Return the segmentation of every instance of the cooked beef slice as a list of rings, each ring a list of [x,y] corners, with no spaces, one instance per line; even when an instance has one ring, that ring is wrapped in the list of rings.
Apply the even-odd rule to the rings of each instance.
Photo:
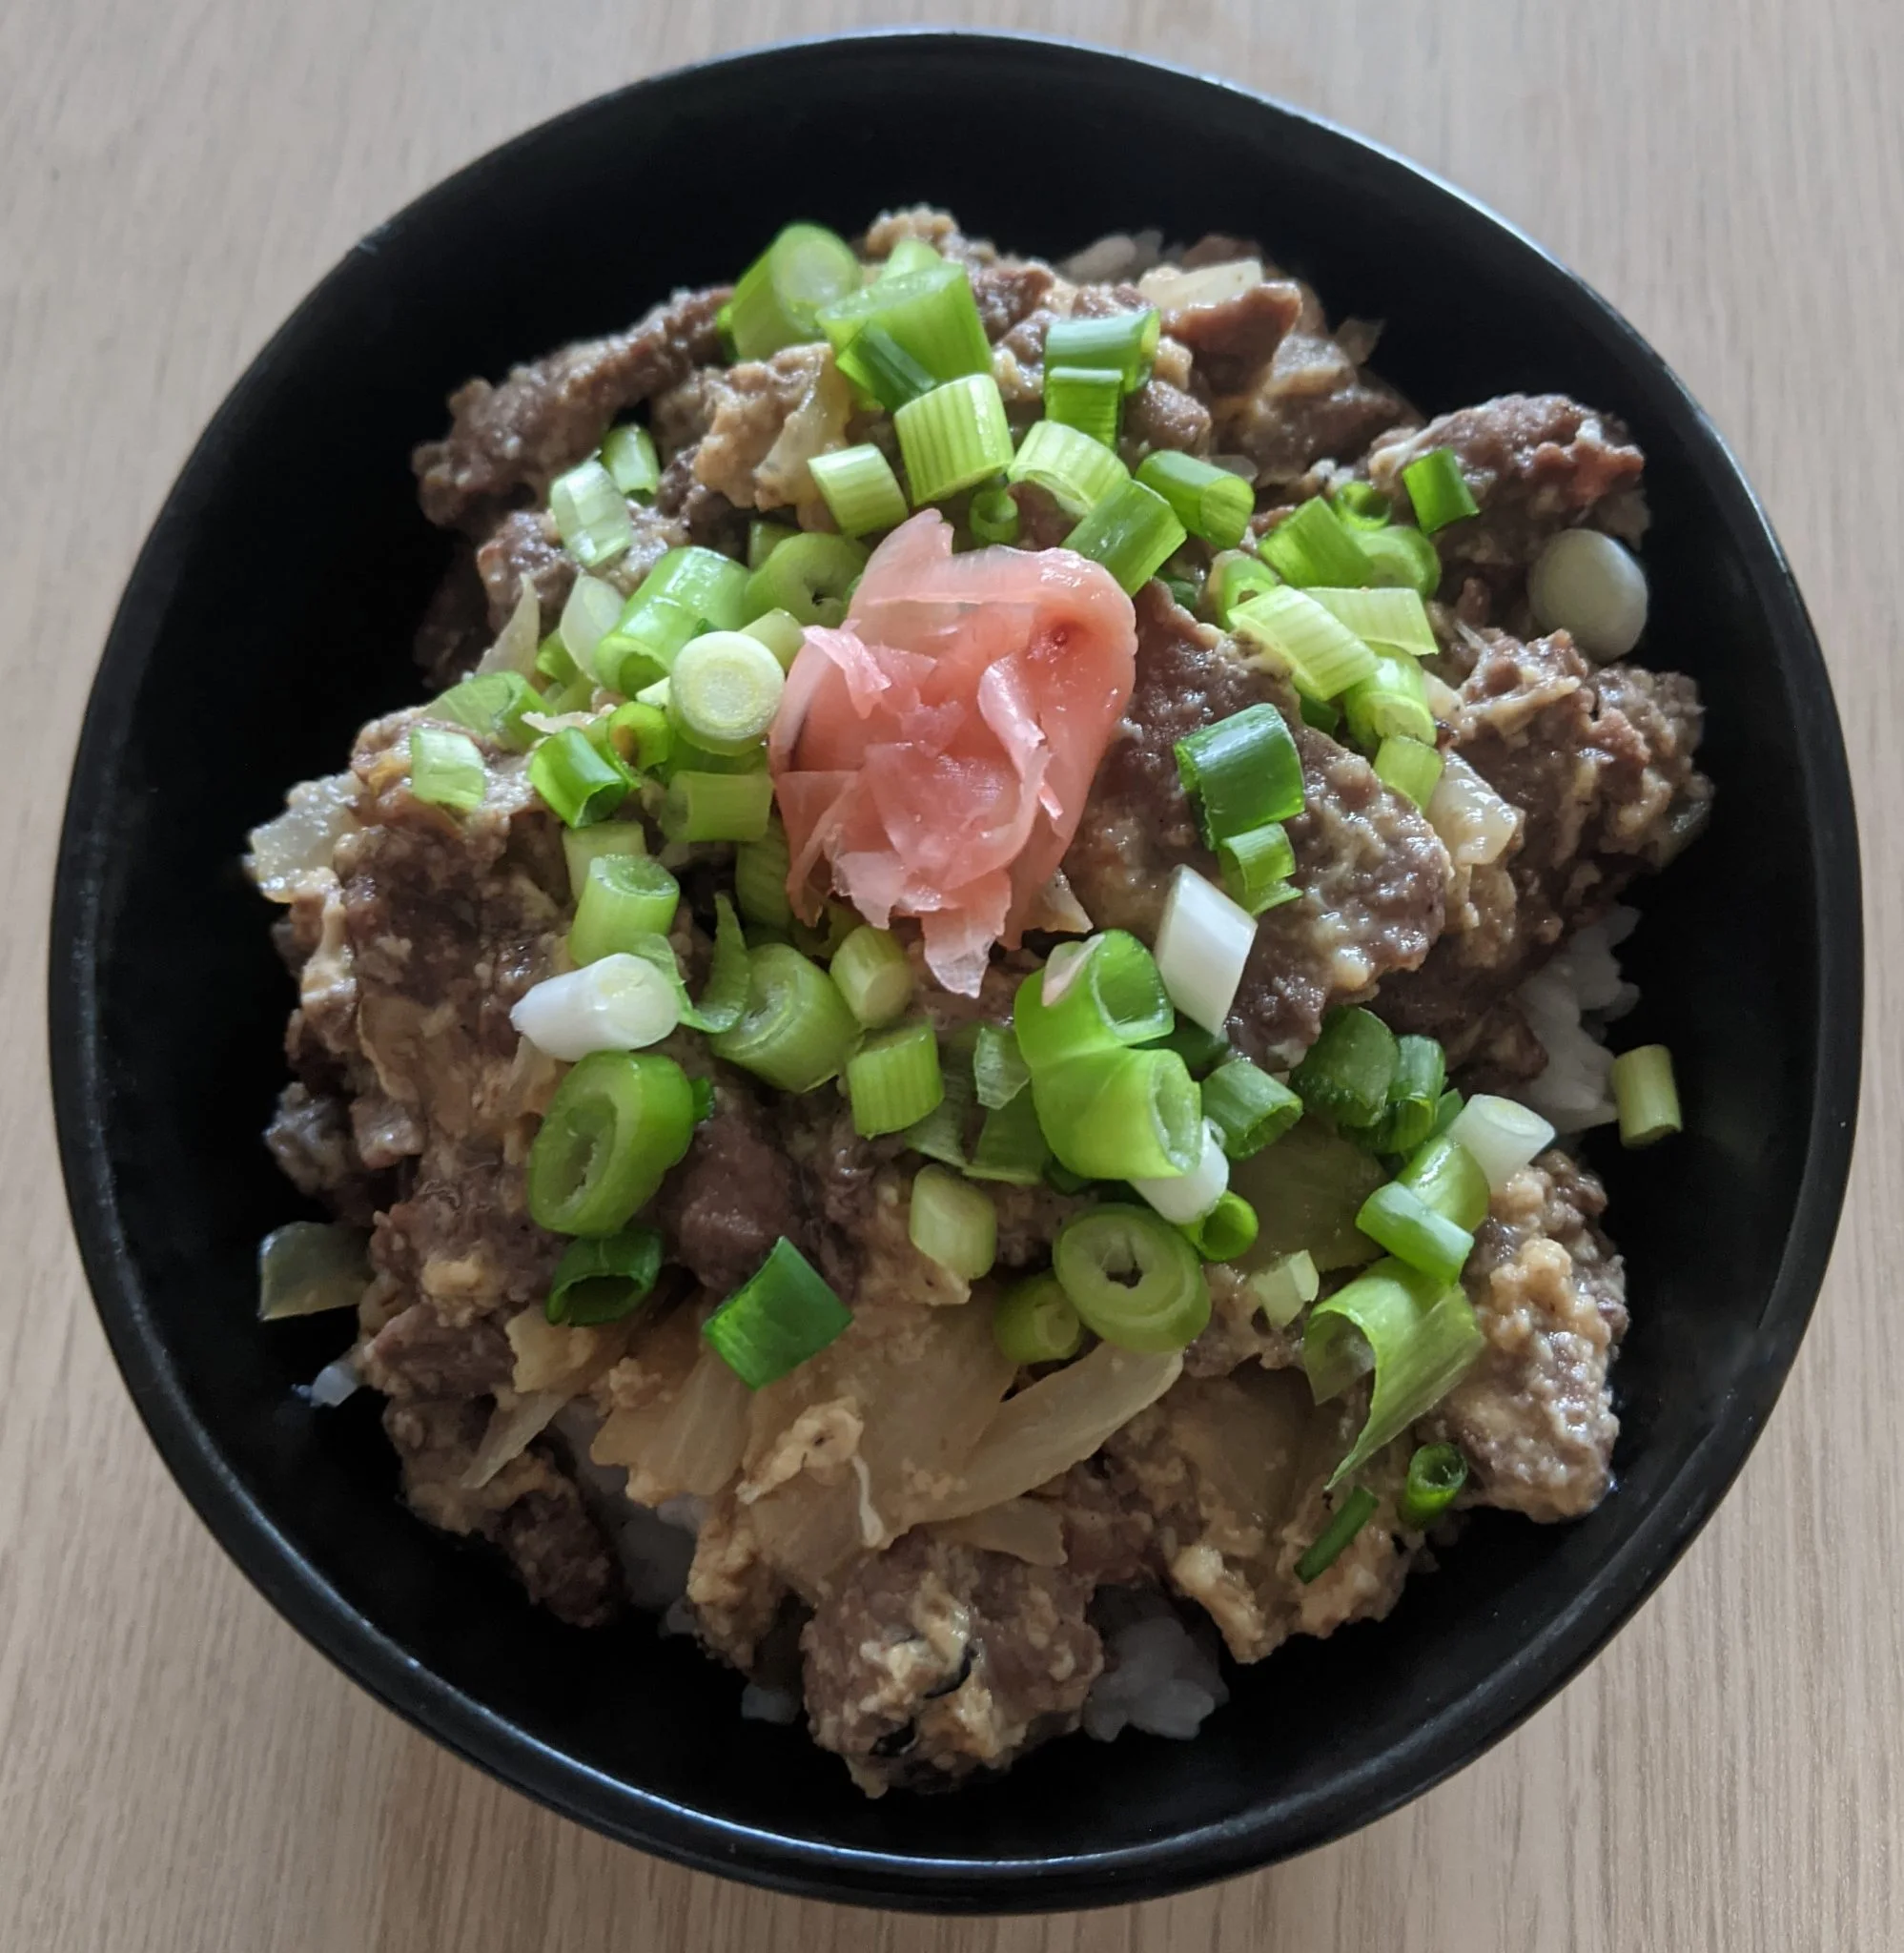
[[[364,1382],[389,1396],[438,1399],[468,1398],[488,1395],[508,1385],[514,1370],[514,1355],[506,1333],[494,1322],[482,1321],[462,1325],[448,1324],[430,1305],[419,1302],[400,1311],[372,1337],[359,1355],[359,1372]]]
[[[669,1174],[644,1219],[662,1229],[675,1256],[717,1297],[727,1296],[751,1277],[781,1236],[809,1247],[811,1231],[801,1201],[797,1172],[756,1089],[745,1076],[725,1068],[718,1074],[714,1113],[696,1129],[687,1156]]]
[[[858,1784],[873,1796],[898,1784],[914,1789],[948,1787],[978,1769],[1003,1767],[1027,1748],[1076,1727],[1086,1696],[1103,1665],[1100,1640],[1084,1616],[1092,1588],[1067,1569],[1038,1568],[926,1532],[916,1532],[859,1565],[835,1594],[822,1603],[802,1633],[805,1694],[813,1739],[845,1758]]]
[[[364,1178],[364,1167],[354,1143],[348,1103],[337,1095],[313,1093],[304,1083],[296,1081],[282,1089],[276,1110],[265,1131],[265,1141],[280,1170],[302,1194],[337,1206],[347,1204]]]
[[[1313,1040],[1327,1008],[1367,995],[1379,978],[1421,963],[1441,927],[1447,857],[1432,830],[1409,802],[1383,787],[1366,761],[1301,722],[1283,682],[1190,618],[1154,583],[1139,593],[1136,679],[1125,715],[1099,768],[1063,870],[1096,927],[1122,927],[1153,941],[1173,870],[1181,862],[1218,881],[1218,863],[1202,846],[1178,773],[1174,743],[1198,729],[1258,703],[1275,704],[1289,723],[1303,765],[1306,806],[1287,826],[1297,859],[1293,880],[1303,895],[1262,915],[1227,1029],[1237,1046],[1257,1059],[1289,1059]]]
[[[1209,1613],[1237,1660],[1259,1661],[1293,1634],[1326,1635],[1351,1620],[1382,1617],[1400,1595],[1413,1555],[1414,1536],[1402,1532],[1392,1506],[1405,1471],[1406,1447],[1391,1445],[1356,1476],[1382,1500],[1380,1509],[1331,1567],[1312,1583],[1297,1580],[1295,1566],[1326,1525],[1340,1495],[1326,1490],[1327,1480],[1350,1446],[1367,1412],[1363,1390],[1317,1407],[1300,1371],[1243,1367],[1228,1377],[1182,1377],[1167,1394],[1108,1440],[1101,1455],[1120,1504],[1149,1515],[1153,1553],[1175,1589]]]
[[[506,514],[477,549],[477,566],[487,596],[488,621],[493,631],[500,631],[513,613],[525,583],[537,596],[544,630],[558,618],[580,572],[579,565],[563,547],[553,521],[543,509],[522,509]]]
[[[1248,457],[1256,465],[1256,483],[1282,499],[1292,499],[1320,463],[1352,463],[1385,430],[1412,426],[1419,421],[1401,395],[1363,369],[1375,337],[1374,330],[1351,320],[1332,335],[1318,298],[1306,285],[1299,285],[1300,306],[1267,367],[1246,387],[1212,400],[1214,449]]]
[[[1398,429],[1376,445],[1368,457],[1369,477],[1377,487],[1406,504],[1402,472],[1409,463],[1436,448],[1451,450],[1481,513],[1440,529],[1434,539],[1444,565],[1525,570],[1546,539],[1560,528],[1587,522],[1635,541],[1646,520],[1637,492],[1645,460],[1622,424],[1561,395],[1508,395],[1437,418],[1418,430]]]
[[[451,396],[452,429],[443,440],[420,445],[413,458],[424,514],[440,526],[488,531],[500,510],[524,499],[543,501],[553,478],[587,457],[619,413],[681,381],[693,367],[717,361],[721,354],[715,316],[731,292],[721,287],[677,294],[626,331],[578,343],[514,370],[500,385],[474,379]]]
[[[1693,765],[1703,713],[1691,680],[1622,665],[1594,668],[1563,632],[1526,645],[1496,631],[1475,636],[1476,656],[1448,722],[1449,746],[1525,817],[1520,839],[1498,862],[1471,870],[1461,901],[1450,904],[1445,930],[1418,969],[1383,978],[1379,1010],[1396,1028],[1440,1037],[1458,1062],[1490,1048],[1504,1028],[1496,1007],[1578,927],[1601,916],[1640,871],[1664,865],[1702,825],[1712,790]]]
[[[1607,1373],[1627,1326],[1624,1266],[1598,1224],[1607,1199],[1598,1180],[1560,1151],[1550,1151],[1512,1178],[1494,1198],[1462,1278],[1487,1343],[1480,1362],[1416,1431],[1423,1442],[1455,1442],[1470,1463],[1472,1502],[1510,1510],[1543,1522],[1577,1517],[1592,1510],[1607,1492],[1618,1423],[1611,1407]]]
[[[1219,301],[1173,309],[1162,315],[1162,330],[1190,350],[1199,379],[1218,397],[1239,394],[1257,381],[1304,311],[1304,289],[1292,281],[1271,278]]]
[[[624,1588],[612,1549],[587,1510],[580,1489],[541,1442],[514,1458],[480,1489],[463,1484],[487,1421],[487,1407],[471,1400],[392,1402],[386,1406],[383,1424],[401,1463],[406,1499],[420,1517],[447,1532],[487,1539],[502,1549],[532,1599],[574,1626],[604,1625],[621,1610]]]

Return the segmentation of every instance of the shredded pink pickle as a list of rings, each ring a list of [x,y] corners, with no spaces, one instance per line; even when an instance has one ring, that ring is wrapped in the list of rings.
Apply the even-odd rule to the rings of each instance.
[[[871,556],[842,628],[810,627],[791,668],[768,744],[769,762],[790,849],[789,901],[804,920],[817,921],[829,889],[879,928],[898,915],[920,920],[928,966],[946,990],[976,996],[994,942],[1014,945],[1073,837],[1094,776],[1133,689],[1136,633],[1134,606],[1106,569],[1070,550],[990,547],[953,556],[952,527],[936,510],[925,510],[893,531]]]

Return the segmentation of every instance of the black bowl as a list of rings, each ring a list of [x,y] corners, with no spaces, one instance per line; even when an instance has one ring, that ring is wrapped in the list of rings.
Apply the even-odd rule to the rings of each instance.
[[[1799,596],[1759,506],[1712,428],[1653,352],[1595,295],[1495,217],[1386,153],[1238,90],[1115,55],[1029,40],[924,33],[813,42],[711,63],[594,101],[484,157],[366,238],[297,311],[234,390],[189,462],[140,557],[110,638],[84,728],[59,859],[51,973],[53,1075],[63,1158],[81,1249],[111,1343],[152,1435],[199,1514],[275,1606],[359,1682],[441,1741],[563,1813],[676,1860],[812,1895],[952,1910],[1056,1907],[1154,1895],[1291,1855],[1382,1814],[1473,1758],[1559,1688],[1639,1605],[1724,1494],[1774,1400],[1815,1299],[1846,1180],[1859,1067],[1860,916],[1853,807],[1827,676]],[[1111,228],[1259,235],[1341,312],[1388,319],[1380,368],[1429,411],[1515,389],[1564,389],[1626,418],[1649,455],[1652,661],[1693,672],[1710,703],[1707,763],[1721,788],[1711,834],[1654,888],[1631,960],[1648,998],[1633,1034],[1671,1041],[1691,1129],[1641,1164],[1597,1147],[1632,1278],[1617,1492],[1587,1521],[1549,1530],[1489,1514],[1391,1616],[1235,1675],[1235,1698],[1194,1744],[1063,1742],[953,1798],[865,1800],[803,1735],[740,1720],[737,1679],[644,1625],[583,1635],[529,1608],[501,1570],[407,1515],[371,1403],[316,1413],[294,1392],[341,1344],[336,1319],[261,1327],[253,1321],[254,1244],[297,1207],[257,1141],[280,1079],[286,984],[236,861],[244,834],[297,778],[336,769],[359,720],[420,695],[407,643],[446,551],[416,511],[407,450],[444,425],[443,395],[465,377],[624,322],[669,287],[730,277],[782,219],[804,215],[852,232],[880,206],[932,199],[1011,246],[1057,255]]]

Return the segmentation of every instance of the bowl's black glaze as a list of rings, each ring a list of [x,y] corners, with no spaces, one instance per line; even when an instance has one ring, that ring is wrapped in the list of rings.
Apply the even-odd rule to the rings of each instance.
[[[1636,1608],[1723,1495],[1778,1392],[1820,1284],[1847,1172],[1859,1062],[1860,921],[1853,800],[1826,674],[1800,600],[1760,509],[1716,435],[1653,352],[1593,294],[1491,215],[1357,138],[1231,89],[1102,52],[972,34],[824,41],[747,55],[639,85],[568,113],[476,163],[361,242],[261,353],[199,443],[145,546],[116,619],[88,714],[60,854],[51,959],[51,1050],[61,1144],[79,1241],[112,1346],[159,1449],[200,1514],[274,1605],[365,1686],[450,1746],[566,1814],[681,1861],[816,1895],[946,1909],[1054,1907],[1152,1895],[1276,1860],[1371,1819],[1473,1758],[1559,1687]],[[261,1328],[252,1321],[254,1244],[297,1207],[257,1141],[279,1079],[287,986],[237,863],[243,834],[297,778],[336,769],[359,720],[420,695],[407,641],[447,550],[416,512],[407,450],[444,425],[443,395],[465,377],[627,320],[668,287],[727,278],[786,216],[858,229],[876,208],[919,198],[951,205],[973,232],[1057,255],[1115,227],[1259,235],[1342,312],[1388,319],[1379,366],[1429,411],[1513,389],[1564,389],[1625,417],[1648,453],[1654,614],[1646,653],[1697,676],[1710,704],[1706,761],[1721,787],[1711,835],[1644,895],[1649,919],[1630,950],[1648,1001],[1629,1032],[1674,1045],[1692,1129],[1643,1161],[1599,1148],[1632,1280],[1618,1491],[1587,1521],[1553,1530],[1489,1515],[1392,1616],[1234,1675],[1235,1698],[1195,1744],[1064,1742],[954,1798],[865,1800],[802,1734],[740,1721],[737,1679],[644,1625],[583,1635],[528,1608],[501,1569],[407,1517],[370,1401],[315,1414],[294,1392],[343,1341],[336,1319]],[[738,131],[766,129],[795,168],[780,189]]]

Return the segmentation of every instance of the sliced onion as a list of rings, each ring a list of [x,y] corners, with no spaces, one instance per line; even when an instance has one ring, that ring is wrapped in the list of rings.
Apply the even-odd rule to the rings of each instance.
[[[1446,754],[1442,773],[1426,810],[1427,817],[1456,866],[1480,866],[1494,862],[1510,847],[1521,829],[1523,814],[1500,795],[1459,754]]]
[[[347,1355],[325,1366],[317,1375],[308,1388],[310,1401],[314,1407],[325,1408],[335,1408],[346,1401],[362,1386],[352,1357]]]
[[[599,1051],[644,1049],[665,1038],[680,1023],[680,994],[654,964],[635,956],[616,952],[576,971],[543,980],[524,995],[510,1013],[513,1027],[549,1057],[573,1062]]]
[[[1051,1567],[1064,1565],[1066,1557],[1062,1518],[1056,1507],[1045,1501],[1020,1496],[945,1524],[944,1535],[981,1550],[1004,1552],[1030,1565]]]
[[[1227,1190],[1229,1178],[1229,1162],[1215,1121],[1205,1120],[1203,1151],[1197,1164],[1187,1173],[1173,1177],[1135,1179],[1129,1183],[1164,1219],[1177,1225],[1188,1225],[1207,1216]]]
[[[1646,626],[1648,599],[1647,578],[1640,565],[1619,542],[1598,530],[1580,528],[1563,531],[1546,544],[1529,575],[1529,597],[1535,616],[1546,630],[1566,630],[1586,654],[1602,662],[1625,656],[1633,649]]]
[[[1448,1136],[1468,1150],[1486,1178],[1491,1192],[1499,1193],[1506,1182],[1552,1141],[1556,1130],[1546,1120],[1512,1100],[1481,1093],[1469,1099],[1448,1128]]]
[[[340,1223],[294,1222],[270,1232],[258,1245],[259,1320],[270,1321],[358,1306],[370,1279],[364,1230]]]
[[[353,773],[346,772],[301,783],[290,789],[285,812],[251,831],[246,869],[257,889],[271,900],[289,902],[295,897],[304,878],[314,871],[330,867],[338,841],[353,828],[359,783]]]
[[[499,672],[513,672],[532,680],[541,638],[541,604],[527,577],[522,579],[518,602],[502,630],[476,666],[477,676]]]
[[[1255,938],[1257,920],[1186,864],[1175,871],[1157,936],[1155,956],[1163,983],[1175,1006],[1212,1034],[1221,1034]]]
[[[1251,257],[1188,269],[1165,264],[1146,273],[1137,282],[1140,294],[1165,313],[1196,307],[1214,305],[1236,298],[1264,281],[1261,261]]]

